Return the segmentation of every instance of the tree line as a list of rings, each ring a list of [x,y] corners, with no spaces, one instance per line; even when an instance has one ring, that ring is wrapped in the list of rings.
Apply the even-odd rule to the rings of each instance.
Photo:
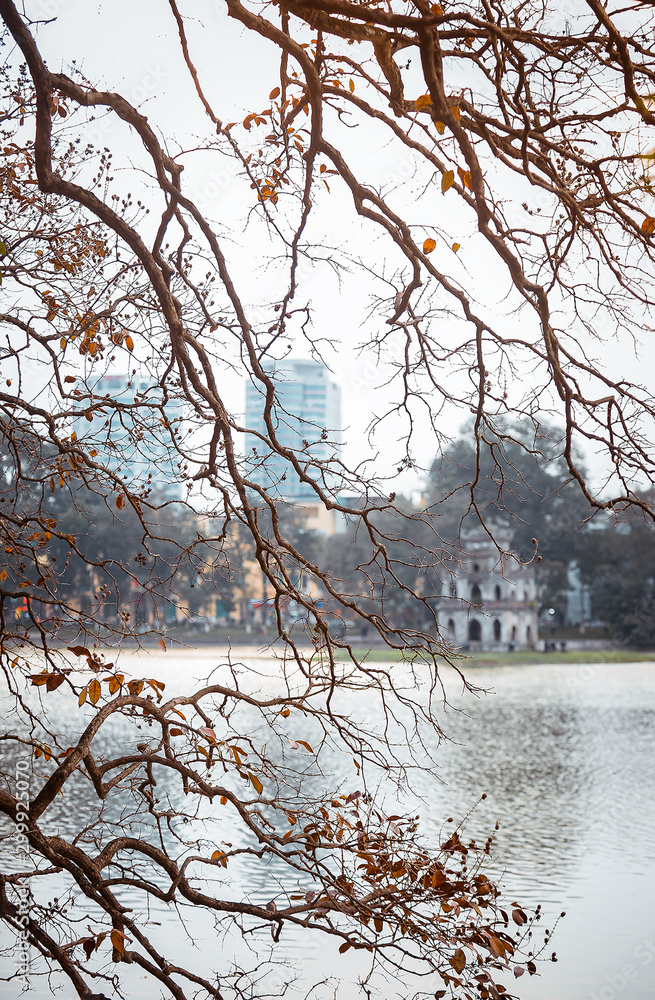
[[[567,604],[573,567],[590,600],[591,619],[606,626],[613,637],[636,647],[652,648],[655,641],[653,618],[653,530],[641,512],[633,510],[595,517],[563,460],[556,428],[545,424],[538,441],[523,440],[518,426],[493,439],[483,453],[473,494],[470,487],[478,459],[467,428],[442,453],[429,470],[420,503],[400,497],[372,514],[370,532],[346,517],[332,537],[308,527],[303,505],[279,502],[275,515],[296,549],[340,583],[342,589],[371,613],[377,610],[406,629],[436,628],[440,599],[467,534],[484,524],[511,529],[511,545],[522,561],[536,564],[540,605],[555,612],[550,624],[568,625]],[[83,603],[105,625],[164,627],[187,624],[262,625],[269,620],[272,591],[258,571],[255,546],[241,525],[226,528],[220,520],[199,514],[191,504],[174,501],[159,503],[148,517],[147,531],[132,507],[117,509],[113,498],[80,486],[74,493],[23,489],[18,499],[23,517],[52,519],[59,529],[42,547],[32,569],[33,585],[47,569],[57,575],[60,597],[81,609]],[[368,630],[360,617],[341,613],[333,619],[333,628]],[[260,511],[259,527],[264,537],[273,537],[269,509]],[[328,617],[331,609],[326,588],[313,587]],[[4,453],[5,495],[0,502],[7,505],[10,491],[8,455]],[[21,570],[8,553],[7,570],[18,580]],[[282,609],[285,621],[293,620],[294,605]],[[385,559],[381,558],[378,542],[384,545]]]

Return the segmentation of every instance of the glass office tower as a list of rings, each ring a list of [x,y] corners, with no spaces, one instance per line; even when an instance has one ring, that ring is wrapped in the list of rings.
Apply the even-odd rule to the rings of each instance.
[[[286,359],[266,366],[267,370],[274,378],[278,403],[274,408],[273,421],[280,444],[294,451],[301,461],[305,454],[309,460],[327,461],[338,454],[341,443],[341,390],[324,365],[311,360]],[[272,496],[294,501],[315,500],[315,494],[298,476],[288,460],[273,451],[255,434],[246,434],[246,455],[249,478],[269,491]],[[265,399],[261,386],[249,382],[246,389],[246,427],[267,436],[263,415]],[[337,491],[340,477],[334,472],[326,475],[324,484],[327,489]],[[307,470],[314,479],[317,475],[316,468]]]

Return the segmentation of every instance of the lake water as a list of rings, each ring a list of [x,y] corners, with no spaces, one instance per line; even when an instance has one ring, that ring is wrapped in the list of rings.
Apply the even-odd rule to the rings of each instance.
[[[655,991],[655,663],[470,668],[469,679],[490,692],[485,696],[462,695],[453,675],[448,682],[450,700],[467,714],[450,711],[441,723],[452,740],[437,752],[441,780],[414,780],[415,799],[403,801],[404,808],[421,810],[424,828],[436,837],[446,816],[462,817],[484,791],[488,795],[471,817],[468,833],[483,841],[498,819],[500,828],[495,840],[493,868],[510,900],[544,908],[544,926],[551,927],[560,911],[567,911],[552,940],[559,962],[540,966],[541,975],[504,984],[524,1000],[653,1000]],[[285,934],[276,951],[303,980],[305,987],[337,972],[354,982],[362,953],[336,956],[336,943]],[[198,914],[189,913],[189,937],[182,941],[171,913],[151,911],[163,947],[176,935],[175,945],[201,967],[221,947],[226,963],[231,955],[242,961],[245,947],[225,938],[218,947],[214,933]],[[259,902],[269,900],[276,872],[243,866],[229,875],[228,886]],[[168,675],[167,695],[183,675],[186,688],[190,671],[202,673],[196,658],[150,657],[152,676]],[[86,808],[82,793],[77,800],[62,801],[57,819],[62,835],[67,835]],[[52,996],[52,986],[34,975],[28,997],[39,1000]],[[130,1000],[159,995],[137,977],[130,984]],[[247,945],[265,958],[272,942],[259,933]],[[386,998],[409,996],[406,987],[395,980],[383,990]],[[11,1000],[21,994],[16,985],[2,985],[1,997]],[[346,982],[338,995],[349,1000],[359,994]],[[311,996],[333,996],[332,988],[322,987]],[[5,841],[2,860],[11,863],[9,844]],[[422,986],[429,997],[440,983]],[[59,995],[69,998],[69,986]]]

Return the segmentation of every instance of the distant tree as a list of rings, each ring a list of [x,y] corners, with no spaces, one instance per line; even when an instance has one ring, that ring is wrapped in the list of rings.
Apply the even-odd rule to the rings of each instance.
[[[562,600],[568,588],[568,566],[575,558],[578,534],[592,512],[576,481],[571,476],[563,454],[564,440],[557,428],[546,423],[541,425],[537,434],[531,426],[507,423],[499,426],[497,434],[485,433],[478,449],[471,442],[471,429],[465,429],[431,466],[426,495],[429,509],[434,512],[434,527],[445,541],[455,541],[464,532],[486,525],[491,529],[502,526],[512,530],[512,545],[524,560],[538,560],[540,591],[543,603],[556,604]],[[577,458],[578,466],[582,469],[584,464]]]
[[[655,649],[655,536],[652,523],[633,513],[626,513],[596,529],[587,531],[578,538],[575,552],[576,560],[582,580],[591,596],[592,616],[605,622],[611,629],[615,637],[635,648]],[[647,503],[652,499],[645,497]]]
[[[393,503],[371,515],[366,528],[355,519],[348,522],[345,530],[334,537],[326,547],[325,566],[331,575],[343,581],[343,589],[372,614],[379,611],[403,628],[416,631],[433,630],[437,627],[436,604],[448,572],[447,566],[440,564],[440,558],[447,559],[441,539],[422,510],[414,508],[409,500],[397,497]],[[361,628],[362,622],[356,619],[355,624]]]

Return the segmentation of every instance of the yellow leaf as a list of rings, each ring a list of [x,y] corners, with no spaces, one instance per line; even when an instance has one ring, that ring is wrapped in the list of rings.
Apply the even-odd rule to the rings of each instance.
[[[450,108],[451,112],[457,123],[461,122],[460,121],[460,111],[459,107],[456,105]]]
[[[78,706],[81,707],[85,703],[87,696],[87,687],[85,687],[80,693],[78,700]]]
[[[261,795],[263,791],[263,786],[260,780],[256,776],[249,772],[248,776],[253,786],[259,795]]]
[[[120,683],[116,677],[112,677],[109,682],[109,692],[112,694],[116,693],[120,688]]]
[[[116,498],[115,504],[118,509],[121,510],[125,507],[125,499],[124,495],[118,495]]]
[[[95,705],[98,701],[100,697],[101,693],[101,689],[100,682],[95,678],[91,682],[88,687],[89,700]]]
[[[112,944],[116,951],[122,955],[124,951],[124,936],[121,932],[116,929],[112,930],[110,937]]]
[[[441,186],[442,193],[446,193],[449,188],[454,184],[454,170],[445,171],[442,177]]]
[[[133,352],[134,344],[132,337],[128,334],[125,335],[124,342],[129,352]]]
[[[445,127],[444,123],[437,121],[436,120],[435,125],[437,132],[441,135],[443,135],[445,131]]]
[[[424,241],[423,248],[423,253],[427,254],[431,253],[436,247],[436,242],[433,238],[429,238]]]
[[[0,573],[0,582],[4,582],[7,578],[7,574],[6,570],[3,569]]]
[[[428,93],[420,96],[416,99],[415,104],[415,109],[419,110],[425,107],[432,106],[432,100],[431,95]]]
[[[652,235],[655,230],[655,218],[648,216],[643,221],[641,225],[641,231],[647,235]]]
[[[452,244],[452,248],[453,252],[457,253],[461,246],[460,244],[456,242]]]
[[[355,89],[355,85],[353,80],[351,79],[350,78],[349,84],[349,88],[351,93],[353,93]]]
[[[60,346],[62,350],[64,350],[66,346],[67,342],[65,337],[62,337],[60,341]]]
[[[458,176],[459,176],[462,183],[466,188],[472,189],[472,185],[471,174],[469,170],[463,170],[461,167],[457,167]]]

